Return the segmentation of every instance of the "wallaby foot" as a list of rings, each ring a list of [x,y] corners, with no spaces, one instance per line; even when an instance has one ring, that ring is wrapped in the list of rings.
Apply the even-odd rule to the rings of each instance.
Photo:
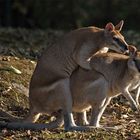
[[[66,132],[69,131],[91,131],[97,127],[91,126],[77,126],[74,122],[72,113],[66,113],[68,114],[64,114],[64,128]]]

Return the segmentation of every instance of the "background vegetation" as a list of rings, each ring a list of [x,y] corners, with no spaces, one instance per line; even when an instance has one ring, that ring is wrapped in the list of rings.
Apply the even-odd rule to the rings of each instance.
[[[140,30],[140,27],[138,23],[140,20],[140,1],[138,0],[0,0],[0,26],[11,27],[19,27],[34,28],[49,29],[47,28],[56,29],[71,29],[83,26],[94,25],[99,26],[103,26],[109,21],[116,23],[120,20],[123,19],[125,20],[125,29],[128,30],[126,29]]]

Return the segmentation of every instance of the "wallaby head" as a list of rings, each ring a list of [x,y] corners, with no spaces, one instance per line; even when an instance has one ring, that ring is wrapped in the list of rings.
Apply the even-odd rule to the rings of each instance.
[[[122,28],[123,24],[123,21],[120,21],[115,27],[111,22],[107,23],[104,29],[99,28],[91,26],[92,27],[83,28],[76,30],[69,34],[69,37],[73,38],[73,40],[77,39],[76,40],[76,44],[74,50],[72,54],[75,61],[76,62],[82,67],[86,69],[91,69],[89,65],[89,62],[92,56],[93,55],[97,53],[103,53],[108,51],[108,49],[110,49],[116,52],[122,53],[126,53],[128,50],[127,46],[128,46],[123,36],[120,32]],[[76,38],[74,38],[75,37],[76,35]],[[71,45],[70,47],[72,47]]]
[[[123,26],[124,22],[122,19],[115,27],[112,23],[108,23],[105,27],[105,38],[106,36],[108,46],[107,47],[112,50],[119,52],[123,52],[128,51],[128,47],[127,49],[128,44],[126,42],[124,38],[120,32]]]

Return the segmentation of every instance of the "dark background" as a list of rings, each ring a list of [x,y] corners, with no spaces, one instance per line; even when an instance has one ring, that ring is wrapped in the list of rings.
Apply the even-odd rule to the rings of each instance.
[[[94,25],[100,27],[104,27],[106,23],[110,21],[114,23],[114,24],[118,23],[122,18],[125,22],[124,30],[140,30],[140,23],[139,25],[140,17],[140,0],[0,0],[0,27],[16,27],[14,28],[21,27],[35,29],[37,28],[42,29],[57,29],[68,30],[73,29],[84,26]]]

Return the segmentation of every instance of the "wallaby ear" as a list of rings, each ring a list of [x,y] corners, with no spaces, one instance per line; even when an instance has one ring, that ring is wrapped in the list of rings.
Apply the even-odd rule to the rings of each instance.
[[[120,32],[122,29],[124,22],[122,19],[115,27],[115,30],[118,30]]]
[[[111,31],[115,29],[114,25],[110,22],[106,24],[105,29],[107,31]]]
[[[128,45],[129,54],[131,57],[135,57],[137,53],[137,48],[136,47],[132,45]]]

